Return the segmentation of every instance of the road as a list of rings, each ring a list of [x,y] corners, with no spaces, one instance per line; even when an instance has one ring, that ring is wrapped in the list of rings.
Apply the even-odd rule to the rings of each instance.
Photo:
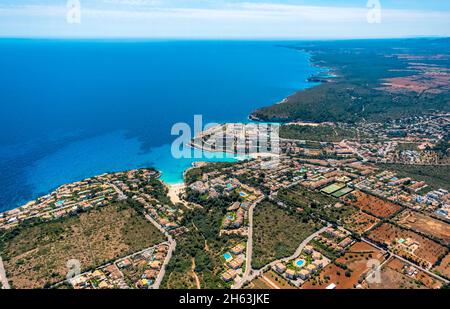
[[[328,225],[317,231],[309,236],[299,245],[294,254],[289,257],[273,261],[262,268],[258,270],[252,270],[251,275],[246,272],[247,276],[244,275],[243,279],[237,284],[232,289],[241,289],[244,284],[253,280],[280,262],[285,262],[294,259],[298,258],[307,244],[317,236],[325,231],[330,225]]]
[[[242,281],[231,288],[238,289],[242,286],[241,282],[245,282],[246,282],[248,277],[249,277],[252,270],[251,266],[253,253],[253,216],[254,208],[264,199],[264,195],[258,199],[249,207],[248,214],[248,226],[247,237],[246,260],[246,270],[244,274],[243,273]]]
[[[166,257],[159,273],[152,288],[153,289],[159,289],[159,288],[164,277],[165,276],[166,268],[172,257],[173,253],[176,248],[176,242],[170,234],[155,220],[148,214],[145,214],[145,218],[151,222],[154,226],[158,228],[158,230],[166,236],[169,244],[169,248]],[[120,199],[127,199],[126,195],[116,186],[114,184],[110,184],[118,194]]]
[[[169,246],[168,252],[157,278],[155,281],[154,285],[151,287],[154,289],[159,289],[161,283],[164,277],[166,270],[166,268],[172,257],[173,253],[176,248],[176,242],[170,234],[157,222],[149,215],[145,214],[146,219],[148,220],[155,226],[166,236],[168,240]]]
[[[6,276],[6,274],[3,263],[1,256],[0,259],[0,281],[2,284],[2,288],[5,289],[10,289],[10,286]]]
[[[169,244],[169,247],[168,252],[157,278],[156,279],[154,284],[151,289],[159,289],[159,288],[164,277],[165,276],[166,268],[172,257],[174,251],[176,247],[176,241],[170,236],[168,240]]]
[[[118,199],[121,200],[126,200],[127,198],[127,197],[123,192],[123,191],[118,188],[115,184],[110,183],[110,185],[118,194]]]

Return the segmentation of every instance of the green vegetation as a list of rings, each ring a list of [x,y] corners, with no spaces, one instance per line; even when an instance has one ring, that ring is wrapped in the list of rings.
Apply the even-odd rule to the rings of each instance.
[[[164,235],[127,202],[122,202],[100,208],[95,208],[87,212],[65,217],[49,222],[42,222],[38,220],[31,220],[12,230],[6,231],[0,235],[0,254],[3,258],[8,277],[13,286],[17,288],[42,288],[63,280],[68,271],[66,264],[69,260],[75,259],[80,261],[82,270],[89,270],[111,261],[164,241]]]
[[[260,268],[269,263],[275,260],[292,255],[303,240],[313,233],[320,224],[312,221],[309,217],[290,208],[283,209],[269,201],[264,201],[255,208],[254,217],[253,240],[253,251],[252,266],[255,268]]]
[[[423,92],[418,93],[409,91],[398,93],[391,92],[380,89],[384,79],[410,76],[418,73],[409,71],[410,61],[403,57],[398,57],[394,55],[401,53],[427,58],[432,55],[449,53],[449,38],[444,39],[413,39],[391,40],[363,40],[323,42],[316,42],[305,45],[288,46],[288,47],[306,51],[312,54],[312,62],[324,67],[332,68],[337,77],[333,78],[327,78],[325,83],[315,87],[301,91],[289,97],[285,103],[259,109],[252,114],[256,118],[266,121],[293,121],[297,120],[317,122],[357,122],[363,119],[370,121],[382,121],[430,113],[434,110],[450,111],[450,97],[447,89],[440,93]],[[425,59],[426,64],[450,67],[450,60]]]
[[[450,166],[446,165],[432,166],[428,165],[424,166],[416,165],[386,164],[379,164],[378,166],[383,169],[390,170],[396,172],[399,177],[410,177],[415,180],[424,181],[434,189],[442,188],[450,191]]]
[[[280,138],[303,140],[308,140],[324,142],[338,142],[344,139],[355,139],[356,135],[356,131],[347,130],[339,127],[324,125],[317,126],[293,125],[282,125],[280,131]]]
[[[188,200],[204,207],[186,211],[183,224],[188,228],[187,232],[177,238],[177,246],[173,256],[167,267],[167,274],[164,279],[162,287],[173,289],[190,288],[196,288],[192,270],[192,260],[194,257],[195,265],[195,272],[198,276],[202,288],[227,288],[225,282],[221,279],[220,275],[223,270],[223,264],[221,258],[226,249],[240,242],[244,239],[239,236],[219,236],[222,221],[228,207],[239,198],[237,193],[229,196],[218,199],[203,199],[201,195],[188,189],[187,195]]]
[[[185,176],[185,181],[188,185],[193,183],[196,181],[201,180],[201,178],[204,173],[208,173],[214,171],[220,171],[231,166],[236,163],[226,162],[218,162],[216,163],[208,163],[207,165],[197,168],[192,168],[186,171]]]
[[[313,217],[318,217],[332,223],[344,225],[344,220],[357,211],[354,207],[340,204],[340,207],[336,207],[336,203],[340,203],[338,199],[328,195],[323,194],[317,191],[310,191],[299,185],[290,189],[282,190],[278,193],[277,197],[287,205],[291,207],[297,207],[304,213]]]

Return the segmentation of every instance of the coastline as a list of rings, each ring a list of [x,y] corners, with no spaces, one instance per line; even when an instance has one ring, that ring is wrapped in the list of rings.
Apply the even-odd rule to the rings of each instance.
[[[101,174],[96,172],[92,173],[89,172],[86,177],[69,177],[65,180],[59,177],[61,181],[56,181],[57,185],[53,186],[51,189],[45,190],[40,190],[43,189],[51,182],[47,181],[44,185],[40,185],[39,184],[36,179],[42,175],[49,176],[48,180],[50,177],[54,176],[52,173],[42,172],[50,167],[56,161],[52,158],[51,160],[47,160],[41,165],[39,167],[38,173],[34,173],[34,178],[31,184],[32,185],[38,184],[39,188],[34,192],[32,197],[28,200],[21,201],[19,205],[19,203],[12,205],[3,204],[4,209],[0,209],[0,213],[2,213],[19,208],[25,205],[36,198],[49,194],[61,186],[68,184]],[[183,179],[178,181],[178,177],[174,177],[173,171],[162,170],[158,164],[153,165],[152,162],[158,162],[159,158],[155,158],[151,157],[150,159],[141,159],[151,164],[145,165],[141,163],[137,162],[136,166],[130,165],[130,168],[123,169],[119,162],[118,168],[117,170],[109,168],[104,172],[119,172],[125,170],[129,170],[133,168],[139,168],[147,166],[155,166],[160,171],[161,175],[160,180],[169,186],[172,185],[179,185],[183,183]],[[309,67],[315,67],[311,61],[311,57],[310,53],[306,53],[300,50],[296,50],[302,53],[308,54],[308,58],[307,62]],[[228,155],[229,156],[224,155],[225,160],[236,161],[242,160],[246,158],[232,158]],[[246,115],[250,121],[263,122],[261,119],[255,118],[251,119],[252,115],[251,113]],[[309,82],[305,81],[305,88],[299,90],[295,93],[314,86]],[[290,96],[289,95],[276,104],[282,104],[288,100]],[[185,168],[181,176],[184,180],[184,174],[190,168]],[[64,156],[58,155],[58,160],[57,164],[61,162],[60,158]],[[65,154],[70,150],[79,150],[77,149],[68,148]],[[134,154],[131,154],[131,160],[135,160],[133,158]],[[203,158],[199,158],[198,161],[206,160]],[[182,163],[180,167],[187,164]],[[301,84],[300,80],[297,84]],[[167,166],[166,162],[163,163]]]
[[[297,48],[293,46],[283,46],[283,47],[295,50],[306,54],[309,56],[308,63],[310,67],[315,68],[319,71],[314,74],[310,75],[306,80],[307,83],[311,84],[313,83],[314,85],[296,91],[292,93],[280,101],[267,106],[260,107],[251,112],[247,119],[252,121],[259,122],[280,123],[281,124],[286,123],[291,121],[285,121],[275,120],[271,121],[267,119],[262,119],[255,114],[257,112],[265,108],[269,108],[274,106],[288,103],[291,98],[305,91],[305,90],[314,88],[326,83],[331,82],[328,80],[336,78],[339,76],[335,68],[322,66],[317,63],[313,58],[314,57],[314,53],[303,48]],[[327,76],[323,76],[322,73],[327,73]]]

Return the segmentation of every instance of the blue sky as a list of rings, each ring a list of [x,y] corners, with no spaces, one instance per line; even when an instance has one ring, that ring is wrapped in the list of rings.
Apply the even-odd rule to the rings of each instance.
[[[350,38],[407,37],[416,36],[450,36],[450,1],[442,0],[303,0],[128,0],[1,0],[0,5],[0,37],[47,37],[100,38],[191,38],[242,39],[305,39]],[[68,2],[80,3],[80,19],[68,18]],[[74,14],[69,16],[78,16],[77,10],[71,9]]]

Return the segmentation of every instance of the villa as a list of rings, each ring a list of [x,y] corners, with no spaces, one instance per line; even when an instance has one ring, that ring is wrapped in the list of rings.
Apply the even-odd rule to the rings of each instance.
[[[314,252],[313,254],[312,252],[312,259],[315,260],[320,260],[322,258],[322,254],[318,252]]]
[[[306,270],[307,270],[311,273],[315,273],[317,270],[317,266],[313,264],[310,264],[306,266]]]
[[[234,246],[230,251],[234,254],[236,255],[240,254],[245,250],[245,246],[242,244],[237,244],[239,245]]]
[[[309,278],[310,274],[310,272],[308,270],[304,269],[302,269],[298,274],[299,278],[302,278],[300,279],[305,280]]]
[[[231,269],[228,269],[227,271],[222,274],[222,278],[225,282],[229,282],[233,280],[236,276],[237,275],[235,271]]]
[[[309,255],[310,254],[313,252],[313,247],[310,245],[308,245],[304,247],[303,251],[304,253]]]
[[[228,262],[228,266],[233,269],[235,270],[241,268],[244,262],[244,258],[242,257],[238,257],[232,260],[233,261]]]
[[[321,260],[316,260],[314,261],[313,261],[312,265],[314,265],[317,269],[321,269],[323,266],[323,261]]]
[[[289,279],[295,280],[296,278],[296,272],[292,269],[288,269],[285,274],[287,275],[285,276]]]
[[[280,274],[282,274],[286,272],[286,268],[288,268],[282,263],[277,263],[274,267],[275,271],[279,273]]]

